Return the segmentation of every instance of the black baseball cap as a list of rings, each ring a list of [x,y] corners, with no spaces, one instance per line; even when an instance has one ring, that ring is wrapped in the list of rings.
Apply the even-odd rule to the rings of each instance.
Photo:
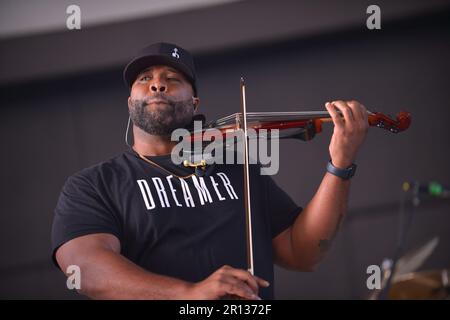
[[[136,56],[127,64],[123,72],[123,76],[126,86],[130,88],[139,74],[145,69],[153,65],[166,65],[174,68],[183,73],[192,86],[194,91],[194,96],[197,96],[196,76],[193,57],[188,51],[177,45],[169,43],[160,42],[149,45],[140,50]]]

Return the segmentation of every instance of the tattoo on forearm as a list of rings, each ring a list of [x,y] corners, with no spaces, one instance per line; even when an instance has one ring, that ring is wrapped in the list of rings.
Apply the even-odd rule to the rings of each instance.
[[[327,252],[330,248],[332,244],[332,242],[336,236],[342,222],[343,216],[342,214],[341,214],[338,219],[338,221],[335,229],[331,237],[331,239],[320,239],[318,245],[321,252],[323,253]]]

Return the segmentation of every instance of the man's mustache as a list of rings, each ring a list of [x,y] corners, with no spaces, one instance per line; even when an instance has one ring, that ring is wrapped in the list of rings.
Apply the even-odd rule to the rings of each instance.
[[[170,105],[174,105],[176,102],[176,101],[166,96],[166,95],[162,93],[158,93],[151,96],[147,96],[142,99],[141,100],[141,101],[143,105],[147,105],[156,102],[163,102]]]
[[[184,100],[176,100],[172,99],[164,94],[165,93],[157,93],[151,96],[147,96],[140,100],[143,106],[156,102],[163,102],[172,106],[174,106],[180,104],[186,104],[190,102],[191,102],[191,98]]]

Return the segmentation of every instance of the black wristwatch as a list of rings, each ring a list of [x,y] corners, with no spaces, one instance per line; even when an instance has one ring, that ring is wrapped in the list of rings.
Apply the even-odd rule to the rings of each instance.
[[[357,166],[356,164],[352,164],[350,167],[343,169],[338,168],[333,165],[331,160],[330,160],[327,165],[327,171],[332,174],[337,176],[345,180],[348,180],[354,176]]]

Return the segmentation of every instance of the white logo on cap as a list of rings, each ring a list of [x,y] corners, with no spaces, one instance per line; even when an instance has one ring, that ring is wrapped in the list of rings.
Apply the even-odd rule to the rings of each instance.
[[[176,48],[174,48],[172,54],[173,57],[179,59],[179,57],[180,57],[178,53],[178,49]]]

